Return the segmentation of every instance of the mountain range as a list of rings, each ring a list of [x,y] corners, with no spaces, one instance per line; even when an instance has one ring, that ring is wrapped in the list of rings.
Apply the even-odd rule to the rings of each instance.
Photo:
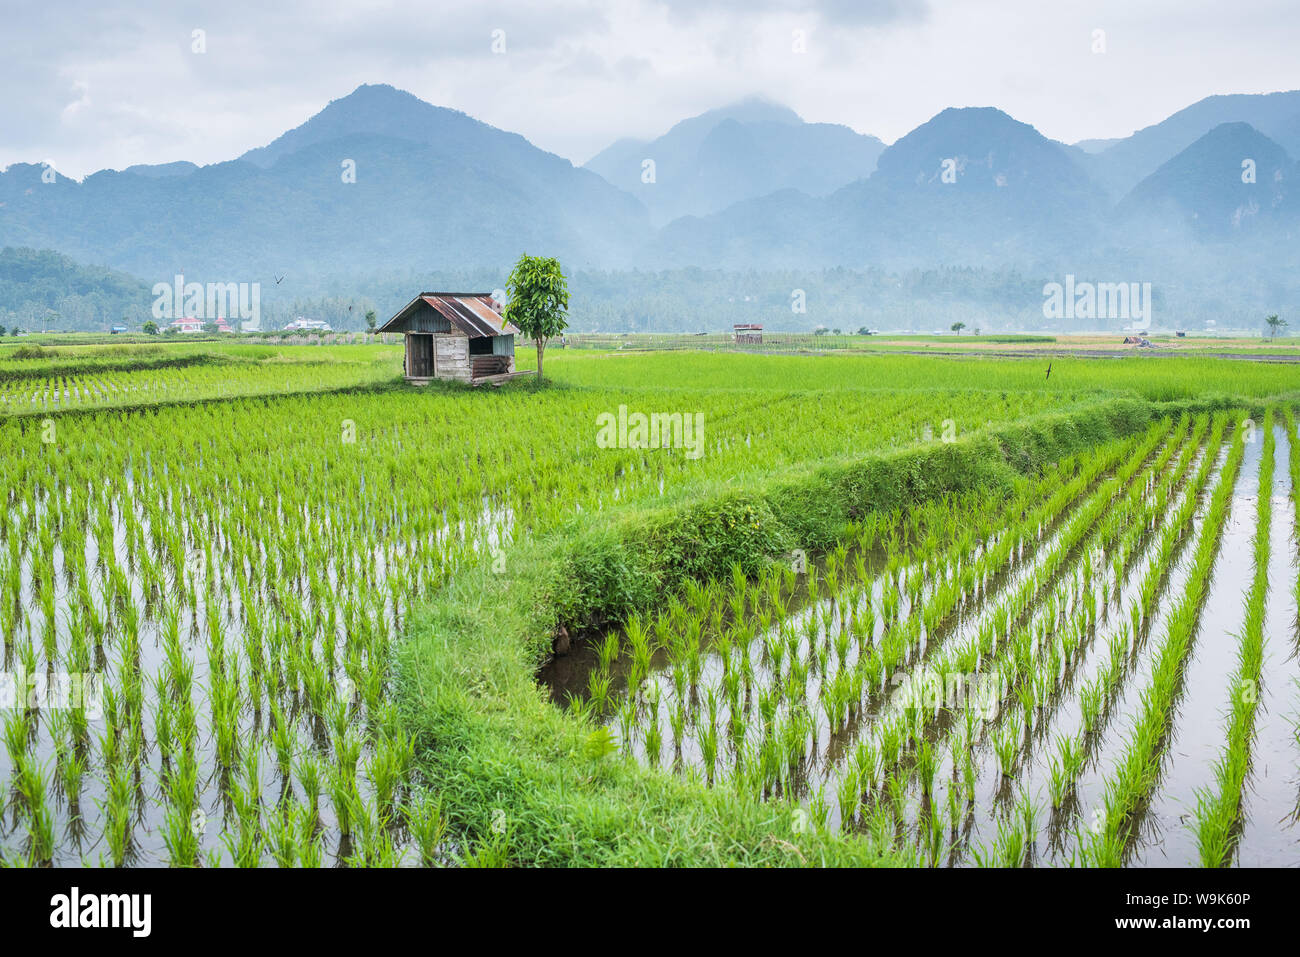
[[[522,251],[556,255],[573,270],[635,270],[695,267],[737,270],[969,267],[1037,271],[1162,269],[1169,282],[1260,255],[1291,275],[1300,204],[1292,193],[1300,150],[1300,92],[1210,97],[1128,137],[1062,145],[995,108],[948,108],[891,144],[841,125],[808,122],[778,103],[752,98],[681,121],[654,139],[617,141],[580,166],[455,110],[435,106],[387,85],[365,85],[271,142],[226,162],[204,166],[175,162],[94,173],[78,183],[34,164],[15,164],[0,174],[0,246],[45,249],[140,277],[150,284],[182,273],[206,281],[260,281],[269,287],[277,276],[360,287],[378,273],[486,268],[502,273]]]

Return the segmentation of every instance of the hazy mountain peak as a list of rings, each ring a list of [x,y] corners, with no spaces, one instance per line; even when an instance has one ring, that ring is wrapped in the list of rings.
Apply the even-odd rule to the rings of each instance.
[[[1250,229],[1281,216],[1291,218],[1296,205],[1287,192],[1297,174],[1294,162],[1284,148],[1246,122],[1228,122],[1217,125],[1138,184],[1120,206],[1120,214],[1129,218],[1143,216],[1181,223],[1203,234],[1218,235]]]
[[[427,103],[413,94],[386,84],[363,84],[346,96],[331,101],[325,108],[297,127],[286,132],[265,146],[250,150],[239,158],[263,167],[269,167],[282,157],[318,143],[359,135],[380,135],[417,142],[429,142],[438,137],[460,135],[473,131],[495,129],[459,111]]]
[[[870,175],[884,144],[874,137],[860,135],[845,125],[805,123],[794,110],[761,96],[751,96],[675,123],[664,135],[650,141],[621,139],[589,160],[584,166],[640,199],[660,225],[683,215],[707,215],[735,203],[791,188],[812,196],[825,195],[853,181]]]
[[[1034,128],[993,107],[963,107],[944,110],[894,143],[881,154],[873,181],[894,186],[940,187],[954,186],[961,190],[1019,188],[1030,185],[1046,191],[1086,187],[1087,178],[1065,147],[1043,136]]]
[[[1247,123],[1276,142],[1294,156],[1300,155],[1300,91],[1282,91],[1264,94],[1230,94],[1209,96],[1117,142],[1094,157],[1093,170],[1098,178],[1116,197],[1127,193],[1143,179],[1215,127],[1228,122]]]
[[[751,95],[733,103],[707,111],[697,116],[680,122],[674,128],[697,122],[709,125],[725,120],[733,120],[740,123],[773,122],[798,125],[805,121],[794,110],[760,95]]]

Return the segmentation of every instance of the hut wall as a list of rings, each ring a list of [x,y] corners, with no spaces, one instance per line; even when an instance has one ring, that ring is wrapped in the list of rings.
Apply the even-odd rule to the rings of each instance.
[[[471,378],[471,368],[469,354],[469,339],[465,334],[455,330],[446,334],[434,336],[435,365],[437,378],[468,382]]]
[[[429,378],[450,379],[468,382],[471,377],[468,336],[455,330],[442,333],[409,333],[405,336],[406,344],[406,365],[405,374],[407,378],[426,382]]]

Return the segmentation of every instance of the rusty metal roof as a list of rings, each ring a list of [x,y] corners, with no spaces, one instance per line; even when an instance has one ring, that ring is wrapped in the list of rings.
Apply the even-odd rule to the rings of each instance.
[[[402,322],[418,304],[423,303],[431,307],[471,339],[504,335],[521,335],[520,330],[505,320],[501,313],[501,304],[495,301],[490,293],[467,293],[423,292],[405,306],[378,330],[382,332]]]

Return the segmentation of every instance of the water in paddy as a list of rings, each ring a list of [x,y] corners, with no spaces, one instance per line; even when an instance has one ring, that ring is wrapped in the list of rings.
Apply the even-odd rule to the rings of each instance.
[[[1146,866],[1188,866],[1197,863],[1197,842],[1192,829],[1198,792],[1213,785],[1214,765],[1223,747],[1226,709],[1231,691],[1227,682],[1236,667],[1245,598],[1253,576],[1253,549],[1258,513],[1259,471],[1262,443],[1257,437],[1245,450],[1219,540],[1218,551],[1183,674],[1181,689],[1174,704],[1160,777],[1146,806],[1140,810],[1137,834],[1129,863]]]
[[[1261,440],[1247,446],[1198,627],[1171,723],[1168,749],[1154,795],[1144,813],[1130,861],[1134,865],[1187,866],[1200,862],[1194,829],[1197,792],[1217,790],[1215,767],[1225,745],[1230,695],[1239,691],[1228,684],[1236,669],[1247,595],[1253,580],[1253,543],[1257,528]],[[1258,692],[1259,702],[1251,748],[1251,771],[1245,784],[1237,863],[1249,866],[1295,866],[1300,860],[1300,832],[1296,828],[1297,770],[1300,766],[1294,710],[1298,685],[1293,626],[1296,621],[1294,523],[1287,458],[1290,445],[1284,427],[1275,426],[1275,465],[1271,481],[1270,550],[1264,628],[1265,649]]]
[[[1245,784],[1242,811],[1244,820],[1236,863],[1242,866],[1294,866],[1300,858],[1300,614],[1296,600],[1300,584],[1300,517],[1296,514],[1288,462],[1291,445],[1300,439],[1278,426],[1276,453],[1277,463],[1272,500],[1268,600],[1264,623],[1264,649],[1251,769]]]
[[[1033,728],[1018,749],[1012,776],[1006,775],[990,739],[976,753],[978,792],[962,834],[962,853],[993,843],[1000,825],[1017,800],[1025,795],[1039,810],[1041,828],[1030,858],[1039,862],[1068,862],[1075,831],[1091,818],[1091,798],[1110,753],[1122,741],[1114,726],[1126,703],[1124,689],[1131,698],[1145,681],[1148,660],[1141,652],[1163,626],[1169,595],[1179,593],[1188,570],[1183,553],[1198,529],[1201,517],[1199,509],[1158,586],[1157,612],[1144,621],[1125,656],[1121,691],[1102,699],[1092,732],[1082,738],[1085,765],[1069,798],[1057,810],[1051,807],[1048,782],[1059,739],[1077,737],[1085,724],[1080,690],[1097,677],[1110,660],[1110,637],[1127,625],[1129,607],[1139,595],[1141,584],[1167,523],[1162,519],[1141,534],[1120,584],[1102,597],[1097,629],[1086,639],[1060,690],[1042,703]],[[1211,484],[1227,450],[1199,451],[1175,487],[1173,501],[1177,501],[1206,454],[1217,455],[1206,485]],[[998,715],[985,738],[993,738],[1018,709],[1010,708]]]
[[[1139,825],[1125,862],[1130,866],[1185,866],[1198,864],[1196,839],[1190,828],[1197,790],[1213,782],[1213,766],[1224,745],[1229,676],[1234,672],[1246,593],[1251,582],[1261,443],[1246,446],[1210,583],[1172,717],[1168,748],[1150,801],[1139,809]],[[1087,758],[1084,771],[1060,808],[1051,807],[1049,782],[1058,736],[1077,737],[1082,728],[1078,690],[1100,672],[1109,657],[1107,642],[1097,635],[1086,653],[1075,679],[1049,704],[1048,717],[1024,746],[1013,778],[1001,778],[995,755],[986,755],[979,779],[995,782],[988,801],[978,801],[960,837],[966,848],[986,846],[997,838],[999,822],[1008,820],[1023,795],[1037,809],[1038,839],[1029,856],[1030,863],[1054,865],[1078,863],[1079,844],[1101,813],[1104,790],[1128,741],[1131,724],[1148,681],[1156,641],[1163,632],[1169,611],[1186,584],[1195,540],[1226,449],[1220,450],[1189,530],[1159,590],[1158,611],[1145,625],[1117,695],[1102,707],[1100,724],[1082,738]],[[1295,823],[1298,762],[1295,713],[1282,706],[1266,724],[1261,711],[1253,753],[1256,768],[1248,779],[1238,863],[1295,866],[1300,860]],[[1285,470],[1286,436],[1280,429],[1272,492],[1272,552],[1266,637],[1273,649],[1265,653],[1261,706],[1272,697],[1288,703],[1295,699],[1295,548],[1291,535],[1290,483]],[[1135,596],[1148,557],[1142,555],[1103,619],[1122,619],[1122,611]],[[1261,776],[1261,761],[1276,770]]]

